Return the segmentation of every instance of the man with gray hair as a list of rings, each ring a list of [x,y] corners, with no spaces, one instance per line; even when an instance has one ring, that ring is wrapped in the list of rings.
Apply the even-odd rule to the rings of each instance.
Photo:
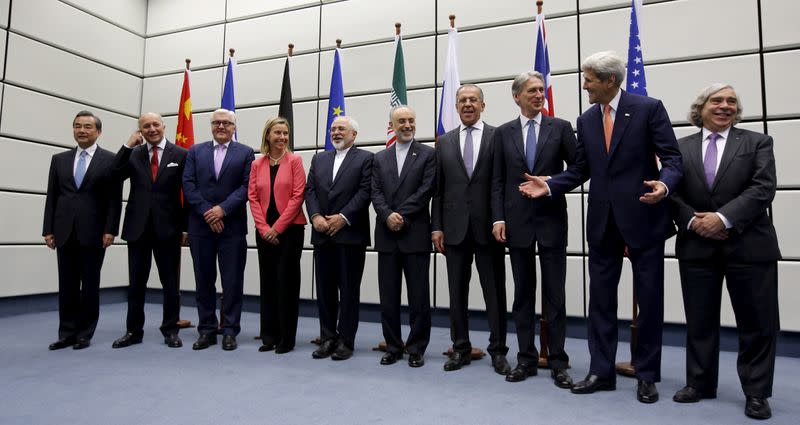
[[[554,175],[564,171],[564,163],[573,164],[575,159],[576,139],[570,122],[546,115],[544,77],[538,71],[528,71],[518,75],[512,83],[512,96],[519,109],[519,116],[497,128],[494,137],[494,156],[491,203],[492,215],[492,232],[497,242],[504,244],[509,248],[515,290],[512,312],[516,327],[519,347],[517,366],[506,377],[507,382],[518,382],[537,374],[539,355],[535,345],[536,255],[540,260],[544,319],[549,323],[547,344],[548,364],[554,384],[561,388],[571,388],[572,380],[567,371],[569,358],[564,349],[566,326],[565,291],[567,234],[568,224],[566,200],[564,194],[538,199],[525,198],[519,190],[525,175]]]
[[[678,226],[676,253],[679,263],[687,328],[686,359],[686,386],[674,394],[673,401],[690,404],[704,398],[715,398],[718,383],[720,306],[723,278],[726,283],[736,319],[739,341],[737,368],[742,388],[746,396],[745,415],[757,419],[771,418],[771,410],[767,400],[772,394],[777,335],[779,331],[777,262],[781,257],[775,230],[767,211],[776,193],[776,171],[772,137],[733,126],[741,119],[742,104],[732,86],[718,83],[705,88],[691,106],[689,121],[702,130],[679,140],[685,172],[683,181],[675,188],[672,198],[673,216]]]
[[[590,179],[586,231],[589,248],[589,278],[588,342],[591,358],[589,373],[584,380],[575,384],[572,393],[583,394],[616,389],[615,363],[618,335],[617,311],[618,299],[617,290],[626,248],[633,268],[633,284],[640,310],[637,323],[639,331],[632,358],[638,380],[637,399],[646,404],[659,400],[655,383],[660,381],[664,295],[664,241],[676,233],[667,202],[661,202],[677,186],[682,176],[681,156],[667,112],[660,100],[628,93],[620,89],[625,73],[624,61],[613,52],[598,52],[586,58],[581,66],[584,76],[583,88],[587,91],[592,106],[577,119],[578,132],[576,161],[564,172],[551,177],[528,175],[520,190],[524,195],[536,198],[564,194]]]
[[[190,208],[188,223],[189,243],[194,266],[199,322],[198,327],[199,337],[193,345],[193,350],[201,350],[217,343],[216,291],[215,286],[217,275],[215,262],[219,262],[220,276],[224,295],[221,310],[222,319],[223,349],[229,351],[237,348],[236,336],[240,331],[244,273],[247,250],[246,242],[247,224],[246,206],[250,171],[254,156],[253,149],[241,143],[232,141],[236,128],[236,118],[233,112],[223,109],[213,111],[211,118],[212,141],[196,144],[191,147],[187,156],[183,177],[183,187],[185,199]]]
[[[365,262],[366,247],[370,244],[370,230],[368,208],[370,203],[373,154],[354,146],[358,131],[358,124],[352,117],[340,116],[331,123],[330,136],[335,149],[314,154],[309,170],[305,192],[306,208],[312,224],[311,242],[314,246],[317,301],[320,324],[320,347],[311,354],[313,358],[318,359],[330,357],[334,360],[344,360],[352,357],[359,320],[360,286]]]

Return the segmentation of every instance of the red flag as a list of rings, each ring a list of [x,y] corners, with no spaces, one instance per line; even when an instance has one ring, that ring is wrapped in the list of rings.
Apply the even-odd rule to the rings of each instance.
[[[190,71],[187,69],[184,74],[184,79],[178,111],[178,119],[175,141],[176,145],[189,149],[194,143],[194,138],[192,116],[192,108],[190,90],[189,79]]]

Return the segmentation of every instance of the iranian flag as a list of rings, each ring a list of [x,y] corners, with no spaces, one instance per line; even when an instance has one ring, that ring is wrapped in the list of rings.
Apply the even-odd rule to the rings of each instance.
[[[395,43],[396,49],[395,53],[390,106],[392,108],[399,105],[407,105],[407,91],[404,67],[404,63],[402,45],[402,37],[398,33],[395,37]],[[392,127],[390,118],[387,130],[387,138],[386,147],[389,147],[396,141],[397,137]]]

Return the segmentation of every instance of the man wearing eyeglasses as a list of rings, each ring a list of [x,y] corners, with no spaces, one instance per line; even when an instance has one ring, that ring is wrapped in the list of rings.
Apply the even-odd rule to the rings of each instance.
[[[224,297],[221,309],[222,321],[222,349],[229,351],[237,349],[236,335],[240,332],[240,323],[246,250],[247,219],[246,212],[247,191],[251,165],[254,159],[254,149],[240,143],[232,142],[236,127],[236,118],[233,112],[223,109],[218,109],[212,113],[211,126],[213,140],[192,146],[187,157],[183,177],[184,197],[190,208],[188,223],[189,243],[194,266],[199,321],[198,328],[200,336],[193,345],[193,350],[201,350],[217,343],[217,329],[219,325],[216,315],[216,298],[215,283],[217,278],[215,262],[218,260]]]

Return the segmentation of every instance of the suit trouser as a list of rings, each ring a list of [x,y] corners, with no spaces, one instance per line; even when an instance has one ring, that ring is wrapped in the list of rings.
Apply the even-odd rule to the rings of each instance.
[[[381,312],[383,334],[387,345],[387,352],[402,353],[404,349],[410,354],[424,354],[430,339],[431,323],[430,290],[429,275],[430,253],[402,253],[398,251],[389,253],[379,252],[378,263],[378,275]],[[402,274],[405,274],[410,316],[410,331],[407,341],[403,343],[401,332],[400,315],[402,280]]]
[[[316,276],[317,305],[319,312],[321,341],[340,340],[349,348],[354,349],[354,342],[359,322],[360,290],[365,261],[365,253],[366,247],[362,245],[346,245],[330,242],[315,246],[314,253]]]
[[[57,249],[57,256],[59,287],[59,339],[73,339],[78,338],[91,339],[95,331],[99,316],[99,294],[100,274],[104,258],[105,248],[81,246],[77,240],[74,228],[71,236],[65,244]]]
[[[615,380],[615,364],[618,336],[618,285],[621,273],[624,253],[626,245],[617,227],[611,212],[602,242],[589,244],[589,261],[590,293],[588,319],[588,344],[591,357],[590,373],[611,380]],[[629,258],[632,264],[633,278],[633,287],[639,306],[639,314],[637,318],[638,340],[633,350],[632,362],[635,366],[637,379],[658,383],[660,379],[664,300],[664,242],[658,242],[651,246],[636,248],[629,247]]]
[[[295,347],[299,308],[299,300],[301,273],[300,261],[302,252],[304,230],[304,226],[292,224],[278,237],[280,244],[274,246],[257,235],[257,243],[259,263],[260,291],[260,333],[263,345],[271,345],[288,350]]]
[[[549,247],[538,245],[538,255],[542,272],[542,293],[545,317],[548,323],[548,363],[551,368],[568,368],[569,358],[564,349],[566,330],[565,286],[566,266],[566,246]],[[512,312],[516,327],[519,346],[518,363],[536,365],[539,357],[535,344],[536,269],[534,244],[527,248],[510,248],[510,257],[515,287],[515,291]]]
[[[687,384],[703,392],[713,392],[717,389],[719,366],[719,344],[720,310],[723,276],[726,282],[737,325],[739,344],[737,370],[744,393],[748,396],[766,398],[772,395],[777,335],[779,328],[777,274],[777,262],[751,263],[738,263],[727,260],[720,254],[706,261],[679,261],[687,328],[686,370]]]
[[[127,331],[138,336],[142,336],[145,319],[144,307],[146,286],[149,278],[153,256],[154,256],[163,292],[163,314],[160,329],[163,335],[176,334],[178,330],[177,322],[179,318],[180,306],[179,279],[179,271],[181,234],[179,233],[173,237],[165,240],[158,239],[150,219],[138,241],[128,241],[129,283],[128,296]]]
[[[196,298],[199,320],[198,331],[201,335],[208,334],[213,334],[217,332],[219,324],[216,314],[216,295],[217,261],[219,266],[222,288],[224,294],[221,311],[223,319],[222,333],[226,335],[238,335],[240,328],[244,272],[247,248],[245,236],[221,236],[217,235],[207,236],[198,236],[190,235],[190,248],[193,260],[196,286]]]
[[[448,277],[449,298],[450,306],[449,311],[451,327],[451,336],[454,351],[469,353],[472,347],[469,337],[469,289],[472,272],[472,264],[474,256],[485,304],[490,333],[487,350],[491,356],[507,353],[506,339],[507,331],[507,309],[506,304],[504,250],[502,245],[492,242],[486,245],[476,244],[469,232],[461,244],[445,246],[445,255]]]

